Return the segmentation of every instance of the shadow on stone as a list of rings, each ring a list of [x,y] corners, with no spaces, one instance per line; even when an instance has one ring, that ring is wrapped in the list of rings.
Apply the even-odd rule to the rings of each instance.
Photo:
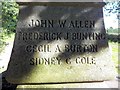
[[[16,83],[14,82],[18,83],[20,79],[22,81],[20,82],[24,81],[24,77],[27,77],[28,82],[26,83],[30,83],[28,78],[30,74],[34,73],[33,70],[33,69],[37,72],[35,68],[36,68],[39,66],[33,67],[35,66],[28,65],[29,60],[39,54],[38,52],[29,52],[29,53],[25,51],[25,46],[28,45],[34,45],[47,44],[58,41],[60,40],[54,40],[50,39],[46,40],[38,40],[40,39],[34,40],[36,39],[32,40],[30,39],[25,37],[21,39],[20,37],[21,33],[25,32],[26,34],[23,36],[27,35],[27,33],[59,33],[59,32],[63,33],[63,34],[68,32],[73,33],[86,33],[93,34],[94,32],[107,35],[104,27],[103,18],[102,8],[84,7],[86,8],[73,7],[66,7],[61,6],[57,7],[47,6],[26,6],[26,7],[20,10],[18,26],[16,32],[15,40],[10,61],[8,69],[8,78],[9,80],[11,76],[13,78],[17,78],[10,82]],[[94,20],[96,25],[98,23],[101,23],[97,25],[97,28],[76,28],[78,27],[72,28],[66,27],[62,28],[58,28],[58,24],[56,23],[55,23],[53,28],[45,28],[38,26],[34,27],[30,27],[28,26],[30,23],[29,19],[51,20],[65,20],[69,22],[72,20],[85,21],[89,21]],[[98,52],[91,52],[89,53],[94,54],[101,52],[101,50],[103,50],[108,47],[107,38],[90,41],[89,39],[83,39],[85,40],[80,39],[72,40],[69,38],[66,40],[64,41],[68,42],[69,47],[70,46],[74,44],[76,45],[91,44],[95,44],[99,47],[97,51]],[[72,58],[74,56],[83,55],[90,52],[72,52],[61,52],[57,57],[61,58],[61,59],[63,63],[65,62],[64,60],[68,58]],[[40,68],[41,72],[40,73],[44,71],[45,72],[47,72],[45,67],[41,65],[41,66],[38,67]],[[54,71],[56,74],[58,70],[54,70]],[[89,34],[88,36],[85,38],[89,38]],[[80,80],[76,80],[77,83]],[[62,81],[60,81],[55,82],[58,83]],[[68,22],[66,25],[68,26]],[[65,37],[61,37],[61,39],[63,38]],[[74,72],[73,72],[74,74],[76,73]],[[102,71],[101,67],[100,68]],[[26,12],[27,10],[27,14]],[[63,43],[62,41],[61,43]],[[10,76],[9,75],[10,72]],[[19,79],[17,79],[18,77]],[[64,80],[63,82],[65,82]],[[74,82],[73,80],[72,82]],[[35,54],[36,53],[38,54]],[[62,74],[61,75],[62,77]]]

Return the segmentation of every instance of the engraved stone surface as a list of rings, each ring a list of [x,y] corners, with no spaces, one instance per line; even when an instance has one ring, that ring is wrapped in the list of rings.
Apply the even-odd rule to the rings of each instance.
[[[26,5],[27,6],[22,5],[20,8],[19,17],[19,21],[17,25],[15,40],[8,69],[7,72],[7,76],[6,78],[9,82],[17,84],[22,83],[24,84],[29,83],[49,83],[72,82],[101,81],[114,79],[115,74],[114,66],[111,59],[111,55],[109,51],[107,38],[104,26],[103,14],[102,7],[87,6],[86,3],[81,3],[87,7],[69,6],[42,6],[36,5],[38,6]]]

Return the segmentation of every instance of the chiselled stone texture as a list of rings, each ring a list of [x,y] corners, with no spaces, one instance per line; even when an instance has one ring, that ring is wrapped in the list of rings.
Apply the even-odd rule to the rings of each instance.
[[[19,16],[19,21],[17,25],[16,34],[14,45],[7,73],[7,77],[6,77],[9,82],[18,84],[24,83],[22,84],[29,83],[49,83],[72,82],[101,81],[114,79],[115,73],[114,66],[111,59],[111,55],[109,51],[108,43],[104,26],[103,14],[102,7],[87,6],[87,3],[81,3],[87,7],[63,6],[40,6],[22,5],[20,9]]]

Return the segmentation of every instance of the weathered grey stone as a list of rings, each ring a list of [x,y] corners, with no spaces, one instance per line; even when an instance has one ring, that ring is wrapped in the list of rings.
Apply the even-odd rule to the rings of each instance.
[[[114,79],[115,74],[114,66],[111,60],[111,55],[109,51],[107,37],[106,39],[106,34],[104,26],[103,18],[103,14],[102,7],[97,8],[93,6],[87,6],[87,3],[81,3],[87,7],[62,6],[33,6],[29,5],[25,6],[21,6],[21,8],[19,14],[19,21],[17,25],[16,35],[13,49],[7,73],[7,77],[6,78],[9,82],[18,84],[21,83],[50,83],[71,82],[76,82],[97,81],[101,81]],[[65,27],[62,27],[61,22],[65,23]]]
[[[103,89],[107,90],[105,89],[110,90],[118,90],[118,81],[106,81],[102,82],[98,82],[86,83],[71,83],[57,84],[46,84],[32,85],[19,85],[17,86],[17,90],[20,90],[24,88],[25,89],[33,90],[31,89],[35,90],[33,89],[38,89],[38,90],[40,89],[45,90],[49,90],[47,89],[52,90],[58,90],[56,89],[61,90],[82,90],[80,89],[85,90],[83,89],[88,90],[94,90],[95,88],[95,90],[99,88],[100,89],[105,90]]]
[[[103,2],[103,0],[73,0],[75,1],[71,0],[15,0],[18,2],[28,3],[29,2]]]
[[[2,89],[2,74],[0,72],[0,90]]]
[[[65,89],[69,90],[66,88],[70,88],[68,89],[72,90],[70,89],[75,90],[76,87],[76,89],[79,88],[77,89],[82,88],[109,88],[107,84],[104,82],[95,82],[93,83],[73,83],[59,84],[50,84],[36,85],[19,85],[17,86],[17,90],[20,90],[24,88],[25,89],[30,89],[30,90],[34,89],[32,90],[37,89],[41,89],[42,88],[44,90],[46,89],[44,88],[48,89],[48,88],[52,90],[57,90],[55,89],[59,88],[59,90],[67,90]]]

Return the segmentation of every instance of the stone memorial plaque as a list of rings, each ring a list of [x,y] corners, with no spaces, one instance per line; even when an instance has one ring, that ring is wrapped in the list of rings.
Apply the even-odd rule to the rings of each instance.
[[[17,26],[15,40],[8,69],[6,78],[9,82],[17,84],[26,83],[50,83],[73,82],[82,82],[97,81],[101,81],[113,79],[115,75],[114,66],[111,60],[111,55],[109,51],[105,28],[104,27],[103,13],[102,8],[104,3],[86,3],[88,2],[83,3],[79,2],[74,5],[74,3],[70,4],[68,3],[68,6],[65,6],[66,3],[57,3],[45,5],[43,2],[43,4],[39,3],[34,3],[34,5],[30,4],[23,3],[20,6],[19,18]]]

